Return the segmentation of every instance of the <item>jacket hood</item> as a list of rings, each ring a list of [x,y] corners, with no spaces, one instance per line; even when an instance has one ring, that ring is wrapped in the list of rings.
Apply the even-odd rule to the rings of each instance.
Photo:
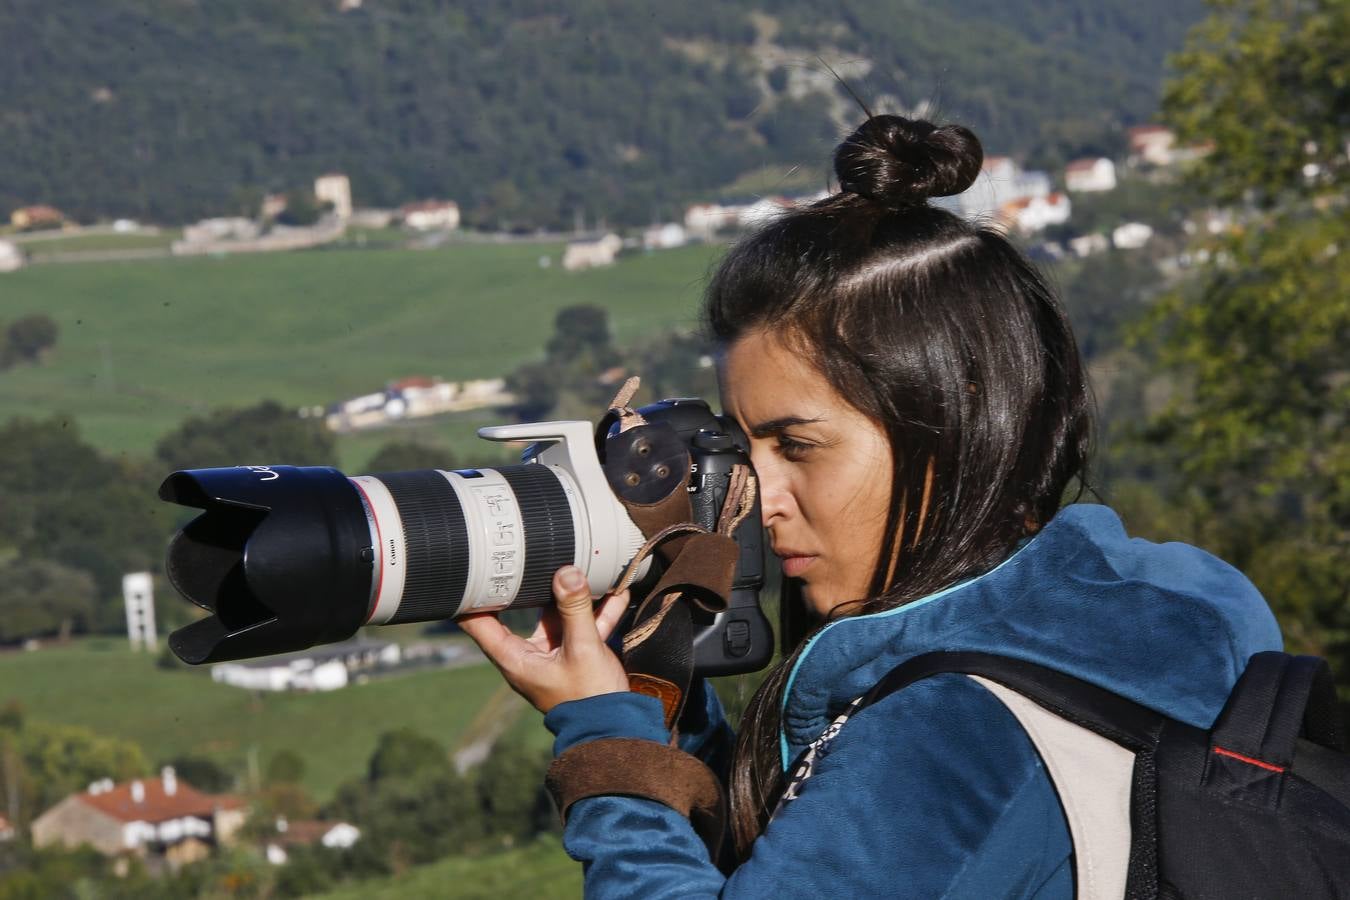
[[[840,619],[817,632],[797,659],[785,690],[782,751],[785,768],[849,702],[865,693],[893,667],[914,656],[937,650],[992,652],[1031,661],[1099,685],[1164,714],[1199,727],[1209,728],[1252,653],[1283,647],[1279,629],[1264,599],[1242,573],[1201,549],[1178,543],[1157,544],[1128,537],[1114,511],[1102,505],[1079,504],[1063,508],[1043,530],[992,571],[896,609]]]

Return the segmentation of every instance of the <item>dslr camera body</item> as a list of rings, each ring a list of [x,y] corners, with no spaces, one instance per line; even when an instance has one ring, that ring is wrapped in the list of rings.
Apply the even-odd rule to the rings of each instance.
[[[168,549],[166,571],[176,590],[211,614],[174,632],[168,641],[174,653],[187,663],[202,664],[294,651],[349,638],[362,626],[439,620],[553,603],[551,577],[562,565],[578,565],[596,597],[611,589],[646,540],[612,490],[601,463],[608,434],[596,435],[589,421],[563,421],[487,427],[478,434],[489,441],[530,442],[519,465],[447,471],[425,470],[348,477],[334,468],[273,465],[183,470],[171,474],[158,489],[161,499],[204,510],[175,536]],[[694,675],[732,675],[764,667],[772,655],[772,632],[758,602],[764,574],[763,535],[757,506],[733,532],[739,555],[727,608],[717,614],[694,608]],[[736,464],[749,467],[746,439],[732,420],[718,416],[700,399],[671,399],[638,410],[649,423],[669,425],[690,452],[690,502],[695,524],[714,529]],[[636,602],[655,581],[650,558],[644,561],[633,589]]]

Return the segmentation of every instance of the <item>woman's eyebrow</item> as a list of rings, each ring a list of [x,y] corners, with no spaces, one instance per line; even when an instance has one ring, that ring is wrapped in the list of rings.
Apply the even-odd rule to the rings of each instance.
[[[819,418],[806,418],[794,416],[786,416],[759,423],[751,427],[749,431],[752,437],[761,438],[771,436],[789,427],[819,423],[823,420]]]

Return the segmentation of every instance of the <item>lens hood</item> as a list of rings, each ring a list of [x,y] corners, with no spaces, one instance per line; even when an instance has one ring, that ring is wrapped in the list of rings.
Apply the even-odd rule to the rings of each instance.
[[[368,519],[358,491],[340,471],[329,467],[241,466],[177,471],[159,486],[160,499],[204,510],[174,537],[167,553],[167,575],[177,591],[212,614],[173,633],[168,641],[173,652],[189,664],[216,662],[306,649],[316,644],[342,640],[353,635],[369,615],[373,553]]]

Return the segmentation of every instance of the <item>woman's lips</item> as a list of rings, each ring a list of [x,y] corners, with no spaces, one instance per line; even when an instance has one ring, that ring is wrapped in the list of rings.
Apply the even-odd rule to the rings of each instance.
[[[782,572],[787,577],[801,577],[819,557],[807,555],[789,555],[782,558]]]

